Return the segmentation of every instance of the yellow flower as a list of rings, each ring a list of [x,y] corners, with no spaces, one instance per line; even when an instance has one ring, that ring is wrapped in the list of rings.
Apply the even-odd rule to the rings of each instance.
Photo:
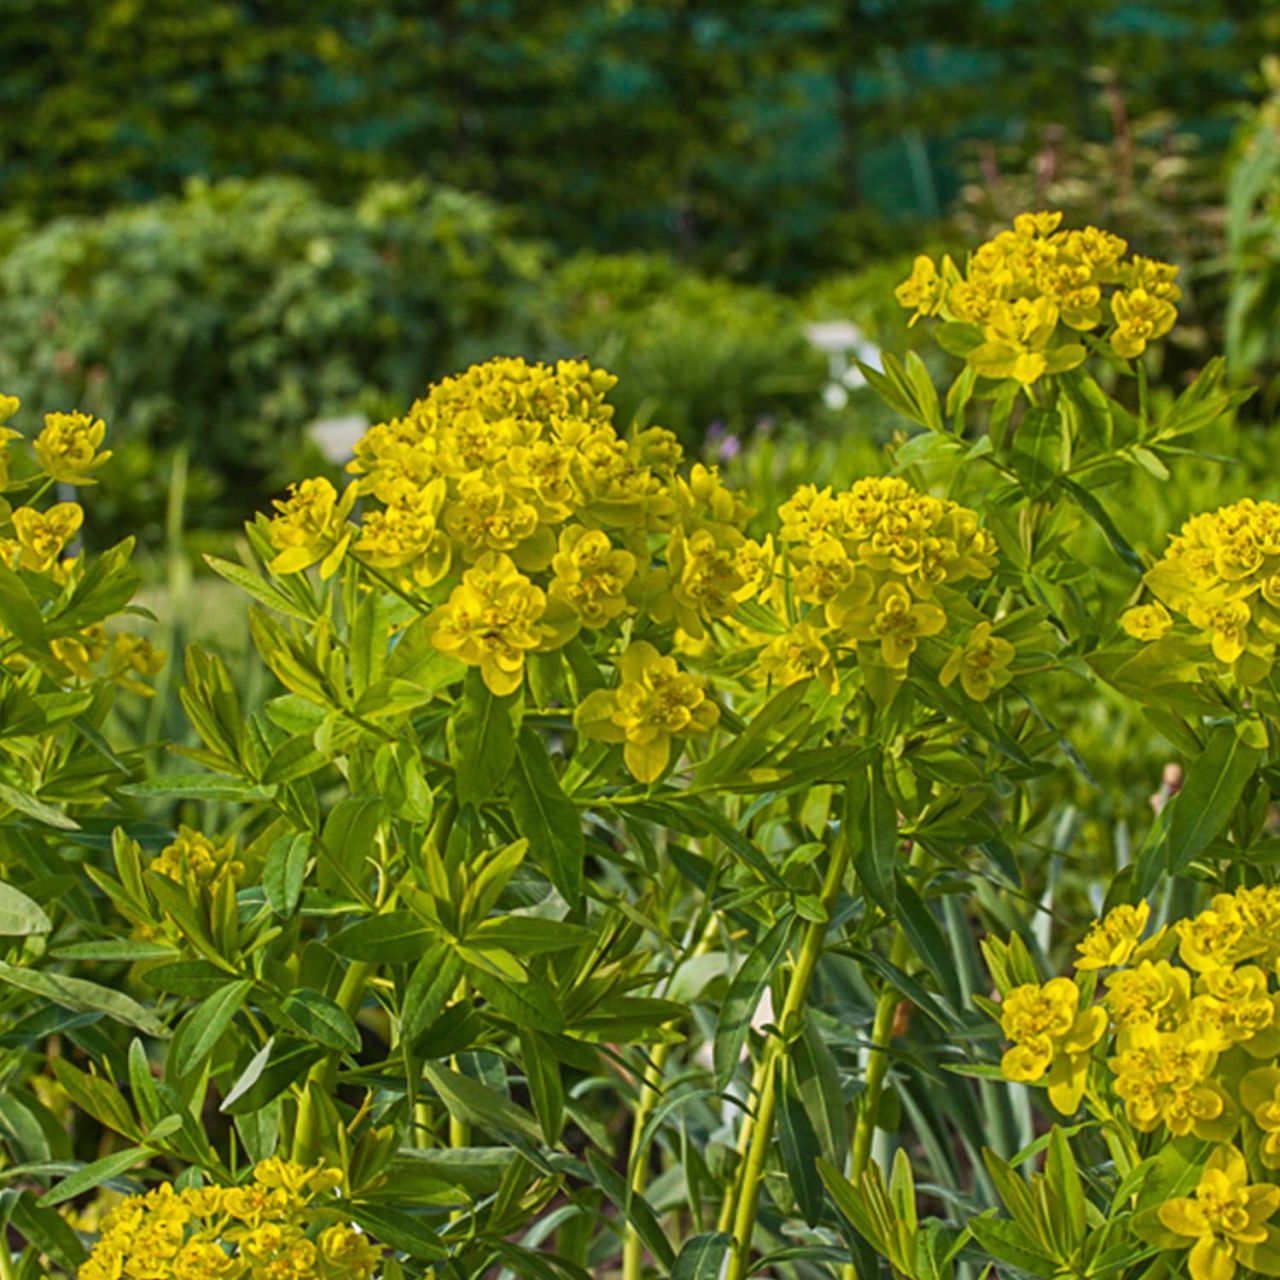
[[[237,879],[243,872],[243,865],[236,857],[236,842],[233,836],[217,845],[209,837],[189,827],[180,825],[177,839],[164,848],[151,862],[149,869],[176,882],[198,888],[215,886],[226,878]]]
[[[1198,977],[1195,985],[1197,994],[1190,1003],[1189,1016],[1215,1050],[1225,1051],[1237,1043],[1254,1057],[1273,1056],[1280,1051],[1280,1029],[1277,1025],[1276,998],[1269,993],[1267,974],[1257,966],[1247,965],[1234,969],[1223,967],[1209,970]]]
[[[278,552],[268,566],[272,573],[285,574],[300,572],[319,562],[321,577],[329,577],[336,571],[351,540],[353,530],[346,522],[357,496],[358,486],[351,483],[340,497],[330,481],[322,477],[315,477],[290,486],[288,498],[273,503],[278,513],[269,524],[269,539]]]
[[[1127,1120],[1141,1132],[1151,1132],[1163,1123],[1174,1137],[1194,1133],[1206,1141],[1216,1136],[1223,1122],[1232,1127],[1227,1095],[1211,1078],[1219,1057],[1200,1027],[1187,1023],[1164,1032],[1151,1022],[1136,1022],[1122,1027],[1117,1039],[1117,1053],[1107,1064],[1115,1079],[1116,1094],[1124,1101]]]
[[[1166,1030],[1181,1016],[1190,999],[1190,976],[1185,969],[1176,968],[1166,960],[1155,961],[1144,960],[1134,967],[1121,970],[1108,976],[1105,981],[1107,993],[1103,1001],[1116,1027],[1143,1024],[1152,1024]]]
[[[1136,905],[1122,904],[1115,907],[1101,920],[1095,924],[1077,948],[1079,955],[1075,965],[1078,970],[1093,970],[1126,964],[1134,954],[1149,917],[1149,903],[1144,900]]]
[[[631,774],[642,783],[656,782],[669,764],[672,738],[708,734],[719,719],[719,708],[708,699],[702,682],[691,674],[681,671],[673,658],[663,656],[647,642],[637,641],[628,646],[619,659],[620,685],[614,690],[594,690],[579,706],[574,717],[575,727],[588,738],[624,744],[624,759]]]
[[[488,552],[463,574],[462,583],[453,589],[449,601],[430,614],[431,640],[436,649],[454,656],[467,665],[478,667],[488,689],[499,697],[515,692],[523,681],[525,655],[533,650],[554,648],[568,640],[574,627],[561,608],[548,613],[547,595],[520,572],[510,558],[502,553]]]
[[[680,529],[673,531],[668,546],[668,556],[672,572],[671,589],[676,608],[676,621],[695,639],[702,637],[705,622],[730,615],[736,607],[738,594],[746,584],[739,572],[734,551],[719,544],[714,534],[706,529],[699,529],[687,538]]]
[[[1179,940],[1179,955],[1185,965],[1199,973],[1236,963],[1244,954],[1245,923],[1232,898],[1227,895],[1218,895],[1211,907],[1193,918],[1178,921],[1174,927]]]
[[[113,637],[107,676],[124,688],[147,697],[154,696],[154,690],[141,678],[154,677],[162,670],[167,656],[164,651],[156,649],[147,638],[121,632]]]
[[[1239,1266],[1269,1274],[1280,1272],[1280,1233],[1266,1224],[1280,1206],[1280,1188],[1269,1184],[1250,1184],[1246,1160],[1233,1146],[1218,1146],[1208,1159],[1193,1196],[1171,1199],[1158,1207],[1158,1222],[1177,1239],[1179,1247],[1190,1248],[1189,1269],[1192,1280],[1232,1280]]]
[[[856,640],[867,642],[878,641],[885,662],[891,667],[905,667],[917,646],[919,638],[934,635],[942,631],[946,624],[946,616],[942,609],[930,603],[914,600],[904,587],[896,583],[888,583],[881,587],[875,603],[857,606],[849,610],[842,622],[844,629]]]
[[[1215,659],[1230,666],[1239,659],[1248,646],[1248,630],[1252,617],[1250,607],[1246,601],[1238,599],[1208,603],[1195,603],[1189,606],[1188,615],[1192,623],[1207,634]]]
[[[1024,297],[994,307],[983,330],[985,341],[969,353],[966,361],[979,375],[999,379],[1011,378],[1023,384],[1032,384],[1046,373],[1061,373],[1083,363],[1086,349],[1075,343],[1050,349],[1049,344],[1059,320],[1059,308],[1049,297],[1033,298]]]
[[[628,551],[614,548],[606,533],[574,525],[561,530],[558,553],[553,557],[551,567],[555,575],[549,588],[549,595],[564,602],[573,609],[584,626],[595,629],[601,628],[624,612],[627,606],[625,590],[635,572],[636,558]]]
[[[1111,337],[1111,345],[1117,354],[1127,359],[1141,355],[1148,343],[1164,336],[1172,329],[1177,317],[1177,310],[1170,301],[1152,294],[1140,285],[1130,290],[1117,292],[1112,296],[1111,303],[1117,326]]]
[[[78,637],[66,637],[53,640],[50,645],[51,653],[78,677],[87,681],[95,676],[91,665],[103,657],[109,648],[105,628],[100,624],[95,624],[81,632]]]
[[[105,423],[81,412],[46,414],[44,427],[34,442],[33,448],[40,467],[52,479],[74,485],[86,485],[96,483],[91,473],[111,457],[111,451],[96,452],[105,437]]]
[[[1133,607],[1125,611],[1120,620],[1122,629],[1130,636],[1141,641],[1148,642],[1159,640],[1172,628],[1173,620],[1167,609],[1157,601],[1147,604]]]
[[[354,551],[368,564],[381,569],[408,569],[413,581],[419,586],[428,587],[441,580],[449,570],[452,548],[448,538],[437,526],[437,519],[445,497],[445,482],[439,478],[421,486],[402,479],[389,483],[386,490],[386,508],[369,512],[363,521]]]
[[[816,627],[801,621],[785,634],[772,638],[763,648],[757,659],[756,668],[762,679],[786,687],[803,680],[816,679],[833,695],[839,689],[839,677],[830,650]]]
[[[1087,1080],[1090,1052],[1104,1034],[1107,1021],[1105,1011],[1096,1005],[1080,1011],[1081,992],[1074,981],[1059,976],[1042,985],[1025,983],[1009,991],[1001,1007],[1001,1026],[1006,1037],[1014,1042],[1001,1059],[1001,1069],[1006,1078],[1017,1082],[1038,1083],[1048,1073],[1048,1094],[1052,1105],[1064,1114],[1071,1114],[1078,1108]]]
[[[910,276],[895,288],[895,296],[900,305],[914,312],[908,324],[913,326],[920,317],[936,315],[941,307],[946,293],[946,281],[931,258],[919,254],[914,260]]]
[[[16,397],[0,393],[0,425],[8,420],[20,409],[20,400]]]
[[[51,568],[83,523],[84,512],[77,503],[57,503],[43,514],[30,507],[17,508],[11,516],[20,551],[19,562],[24,568],[42,572]]]
[[[976,625],[963,646],[954,650],[940,672],[939,679],[943,687],[949,687],[959,675],[962,688],[969,698],[983,702],[992,691],[1006,686],[1013,677],[1007,668],[1016,655],[1015,647],[1007,641],[992,634],[992,624],[986,620]]]
[[[1240,1082],[1240,1103],[1261,1132],[1260,1155],[1263,1164],[1269,1169],[1280,1169],[1280,1067],[1266,1066],[1249,1071]]]

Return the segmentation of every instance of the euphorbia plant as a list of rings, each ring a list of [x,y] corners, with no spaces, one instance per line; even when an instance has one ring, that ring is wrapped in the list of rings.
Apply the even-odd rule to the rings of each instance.
[[[798,490],[775,511],[757,511],[660,428],[619,430],[607,398],[613,379],[583,362],[490,361],[446,381],[360,442],[347,484],[305,478],[248,529],[243,562],[210,561],[248,596],[255,649],[279,687],[248,706],[219,657],[192,649],[182,699],[200,740],[183,769],[131,788],[149,806],[208,797],[235,816],[157,832],[123,809],[110,853],[88,857],[87,889],[57,904],[48,948],[22,951],[13,982],[91,1020],[65,1048],[37,1020],[22,1033],[78,1110],[76,1159],[38,1167],[45,1198],[23,1192],[28,1269],[44,1254],[70,1267],[85,1242],[53,1212],[103,1183],[189,1207],[174,1247],[245,1273],[279,1262],[326,1275],[331,1253],[383,1274],[590,1276],[621,1262],[624,1277],[875,1268],[939,1277],[977,1240],[952,1223],[918,1223],[907,1144],[957,1172],[988,1143],[973,1116],[990,1118],[997,1160],[1011,1160],[1017,1103],[984,1062],[971,1082],[943,1072],[993,1029],[976,1006],[975,915],[1005,918],[1039,876],[1063,774],[1078,764],[1066,738],[1095,669],[1111,678],[1133,658],[1129,639],[1096,653],[1113,595],[1091,574],[1084,516],[1137,587],[1136,558],[1098,495],[1130,466],[1162,466],[1233,401],[1214,372],[1158,411],[1141,381],[1135,408],[1110,395],[1086,364],[1091,344],[1108,385],[1168,322],[1173,277],[1101,232],[1064,233],[1041,214],[979,250],[966,268],[917,269],[903,296],[967,362],[944,401],[915,362],[868,372],[881,392],[927,432],[894,447],[893,474]],[[1019,1047],[1016,1078],[1047,1073],[1063,1106],[1079,1103],[1102,1030],[1079,989],[1058,984],[1027,1003]],[[312,1193],[280,1204],[275,1254],[210,1216],[275,1178]],[[67,965],[92,956],[121,967],[112,1018],[139,1033],[130,1041],[69,998]],[[150,1211],[136,1204],[108,1220],[100,1262],[124,1255],[118,1224]],[[971,1192],[987,1207],[1011,1185],[997,1164]],[[17,1069],[32,1091],[51,1088],[32,1051]],[[1052,1139],[1053,1169],[1065,1169],[1069,1148]]]

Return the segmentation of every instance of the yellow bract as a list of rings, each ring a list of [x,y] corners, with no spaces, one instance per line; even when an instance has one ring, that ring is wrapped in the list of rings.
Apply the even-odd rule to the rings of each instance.
[[[1081,991],[1071,979],[1055,978],[1043,985],[1025,984],[1017,987],[1007,995],[1001,1010],[1001,1028],[1013,1044],[1001,1061],[1002,1072],[1011,1080],[1035,1084],[1048,1075],[1049,1099],[1064,1114],[1075,1111],[1085,1090],[1090,1050],[1103,1037],[1107,1020],[1103,1010],[1094,1006],[1080,1011]]]

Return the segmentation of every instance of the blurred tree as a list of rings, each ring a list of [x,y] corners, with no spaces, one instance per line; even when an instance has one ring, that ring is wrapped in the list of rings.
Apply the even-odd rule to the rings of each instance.
[[[1226,140],[1220,105],[1244,93],[1244,75],[1277,32],[1277,6],[1252,0],[1059,0],[1048,6],[1005,0],[556,0],[107,0],[6,0],[0,32],[0,191],[6,204],[39,217],[171,193],[189,176],[300,175],[338,198],[369,178],[421,176],[489,194],[519,209],[525,229],[575,248],[664,248],[699,263],[792,284],[822,268],[856,265],[888,244],[879,223],[934,217],[959,189],[958,149],[975,136],[1027,146],[1047,121],[1088,139],[1115,132],[1090,87],[1097,66],[1112,68],[1135,115],[1163,107],[1216,142]]]

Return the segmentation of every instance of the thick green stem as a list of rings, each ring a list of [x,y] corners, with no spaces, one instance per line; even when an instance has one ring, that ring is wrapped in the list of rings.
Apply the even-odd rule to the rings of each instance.
[[[312,1102],[313,1087],[325,1095],[333,1092],[342,1055],[340,1050],[331,1050],[311,1068],[298,1105],[297,1127],[295,1132],[292,1153],[293,1161],[306,1165],[314,1163],[319,1155],[317,1120]],[[372,962],[353,962],[346,970],[335,1001],[343,1011],[354,1020],[363,1001],[368,982],[376,967]]]
[[[813,976],[823,951],[828,926],[825,919],[822,923],[807,921],[781,1011],[775,1022],[783,1035],[772,1035],[767,1041],[751,1085],[757,1101],[736,1192],[725,1205],[732,1224],[733,1243],[725,1280],[743,1280],[748,1271],[761,1183],[772,1137],[776,1109],[779,1071],[788,1046],[783,1036],[789,1033],[804,1010]],[[831,915],[849,866],[850,848],[843,828],[834,843],[822,891],[824,916]]]

